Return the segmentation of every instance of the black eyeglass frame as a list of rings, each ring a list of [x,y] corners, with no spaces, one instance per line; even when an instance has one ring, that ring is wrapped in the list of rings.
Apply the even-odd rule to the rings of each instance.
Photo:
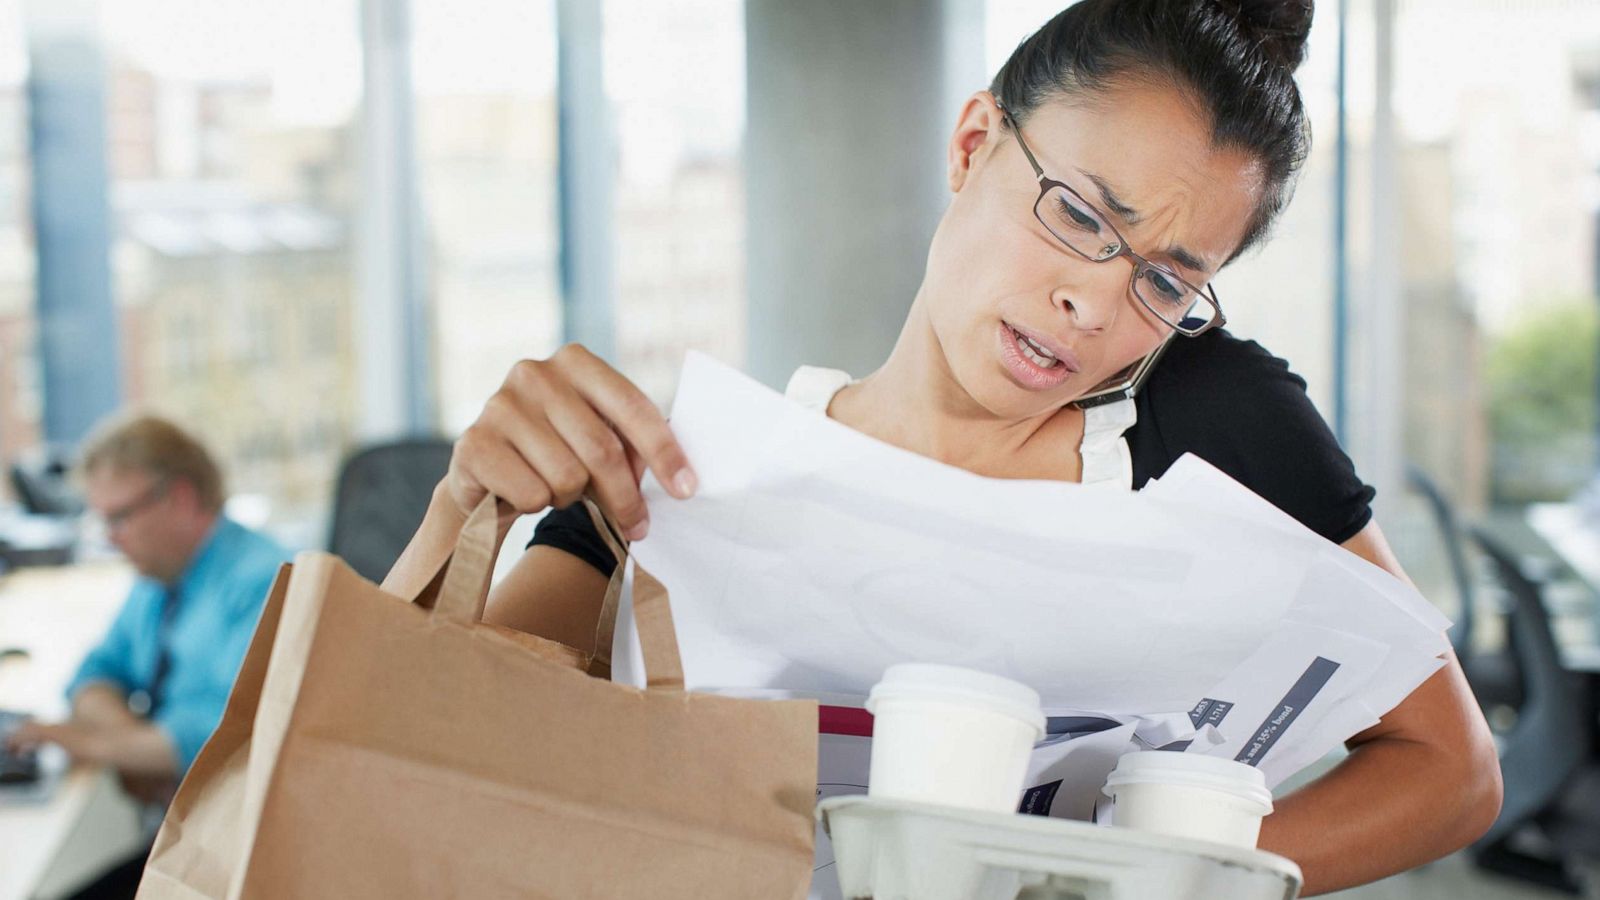
[[[1214,290],[1208,282],[1202,289],[1166,267],[1151,261],[1132,250],[1128,242],[1111,222],[1110,217],[1069,185],[1049,177],[1037,160],[1022,134],[1020,127],[1008,112],[1002,109],[1003,121],[1013,132],[1040,185],[1040,192],[1033,205],[1034,216],[1057,242],[1077,255],[1092,263],[1108,263],[1125,256],[1134,264],[1128,289],[1150,313],[1177,333],[1186,337],[1194,337],[1226,324],[1226,318]],[[1050,190],[1060,187],[1097,215],[1113,233],[1119,246],[1118,251],[1106,257],[1094,257],[1072,245],[1053,230],[1039,210]],[[1185,286],[1197,296],[1197,302],[1210,303],[1215,315],[1199,327],[1191,329],[1169,321],[1144,298],[1137,288],[1139,279],[1146,269],[1153,269]]]
[[[99,516],[108,533],[114,533],[134,517],[153,506],[165,497],[172,484],[172,476],[161,476],[139,497],[122,507]]]

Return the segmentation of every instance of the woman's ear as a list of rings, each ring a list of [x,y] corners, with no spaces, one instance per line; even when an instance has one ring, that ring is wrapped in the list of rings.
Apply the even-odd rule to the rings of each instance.
[[[985,147],[997,140],[1001,132],[1002,113],[993,95],[987,91],[979,91],[966,100],[947,148],[947,178],[952,192],[959,192],[967,182],[977,161],[985,151]]]

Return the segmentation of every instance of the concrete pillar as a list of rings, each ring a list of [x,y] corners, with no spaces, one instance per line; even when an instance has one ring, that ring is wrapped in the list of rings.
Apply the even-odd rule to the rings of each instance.
[[[960,105],[954,98],[984,87],[981,17],[970,0],[746,0],[747,111],[746,179],[747,191],[748,369],[759,380],[780,388],[799,364],[828,365],[863,376],[886,358],[922,278],[929,240],[949,196],[944,180],[944,147]]]
[[[616,177],[615,145],[603,74],[603,3],[598,0],[557,0],[558,72],[558,172],[561,245],[560,260],[564,341],[581,343],[599,356],[615,362],[612,245],[614,241],[612,180]]]
[[[1370,0],[1374,67],[1374,89],[1370,159],[1370,243],[1366,290],[1351,302],[1357,370],[1351,373],[1351,411],[1355,417],[1348,447],[1362,477],[1378,491],[1373,511],[1380,522],[1397,519],[1400,499],[1404,493],[1404,424],[1405,402],[1403,275],[1400,257],[1402,239],[1398,208],[1392,198],[1398,196],[1398,139],[1393,97],[1396,0]]]
[[[361,108],[359,165],[361,190],[358,219],[356,323],[360,339],[358,361],[361,404],[358,431],[363,440],[387,439],[402,434],[428,434],[437,428],[430,305],[427,289],[426,256],[415,146],[414,101],[410,77],[411,26],[409,0],[363,0],[361,7],[364,99]]]
[[[93,0],[32,0],[26,7],[30,65],[27,87],[32,175],[32,200],[38,263],[36,285],[39,351],[43,388],[43,422],[46,441],[69,444],[80,440],[99,418],[113,411],[121,402],[118,333],[110,269],[111,224],[105,122],[106,69],[98,40],[98,4]]]

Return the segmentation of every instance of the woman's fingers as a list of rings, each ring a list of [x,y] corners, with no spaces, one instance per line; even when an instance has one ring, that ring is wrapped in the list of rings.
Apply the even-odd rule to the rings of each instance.
[[[548,408],[549,420],[555,431],[582,463],[589,476],[589,488],[596,501],[612,515],[629,540],[642,539],[648,531],[648,512],[623,439],[574,389],[569,389],[561,402],[553,402]]]
[[[685,498],[698,486],[686,457],[657,408],[636,386],[580,345],[568,345],[547,361],[526,360],[515,365],[500,390],[489,399],[477,421],[458,441],[451,461],[450,489],[459,507],[468,513],[486,491],[503,498],[520,512],[536,512],[550,505],[566,506],[590,492],[633,540],[645,536],[649,517],[638,483],[647,466],[675,497]]]
[[[563,507],[580,500],[592,479],[590,468],[552,424],[552,418],[563,404],[559,402],[548,402],[546,406],[524,409],[514,397],[506,401],[519,407],[506,415],[499,426],[499,430],[528,466],[535,471],[549,489],[551,506]]]
[[[681,499],[691,496],[699,485],[684,453],[660,412],[643,392],[593,354],[579,345],[567,345],[552,358],[552,363],[569,376],[567,380],[600,416],[610,422],[619,436],[636,450],[645,463],[670,493]]]
[[[480,419],[458,441],[452,458],[450,478],[463,484],[456,498],[464,513],[469,513],[486,491],[511,504],[520,513],[538,512],[551,504],[552,492],[540,474],[506,436],[504,423],[489,423]]]
[[[623,440],[624,446],[633,480],[635,484],[641,484],[647,465],[635,447]]]

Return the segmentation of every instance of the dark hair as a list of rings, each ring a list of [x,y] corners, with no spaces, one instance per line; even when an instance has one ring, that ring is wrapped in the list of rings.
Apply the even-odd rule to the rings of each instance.
[[[1228,262],[1260,240],[1292,195],[1296,176],[1310,149],[1310,132],[1293,72],[1303,60],[1312,17],[1313,0],[1083,0],[1063,10],[1018,46],[991,83],[990,90],[1019,125],[1043,102],[1058,97],[1103,90],[1126,78],[1163,79],[1188,92],[1210,116],[1214,146],[1244,149],[1262,161],[1266,188],[1239,247]]]

